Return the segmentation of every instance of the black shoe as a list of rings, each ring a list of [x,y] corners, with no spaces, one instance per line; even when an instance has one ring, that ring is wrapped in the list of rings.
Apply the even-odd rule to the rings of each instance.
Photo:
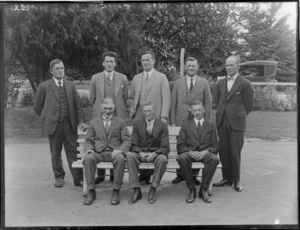
[[[243,188],[241,184],[240,181],[236,181],[235,183],[234,181],[234,187],[236,191],[240,192],[244,189]]]
[[[233,182],[228,180],[222,180],[218,182],[213,184],[213,186],[218,187],[226,185],[228,186],[232,186]]]
[[[203,201],[207,203],[211,203],[212,201],[210,197],[205,189],[200,188],[199,194],[199,198],[203,199]]]
[[[79,182],[74,182],[74,186],[79,187],[83,187],[83,182],[81,181],[77,181]]]
[[[173,185],[174,184],[177,184],[185,180],[181,177],[179,176],[176,177],[176,178],[172,180]]]
[[[55,181],[54,186],[57,187],[63,187],[64,181],[64,179],[62,178],[55,178]]]
[[[156,200],[156,188],[151,186],[149,191],[148,200],[149,204],[153,204]]]
[[[134,191],[132,197],[128,202],[130,204],[136,203],[136,202],[142,198],[142,194],[140,188],[134,188]]]
[[[190,189],[189,193],[186,199],[186,202],[189,203],[193,203],[195,201],[196,195],[196,188],[191,188],[193,189]]]
[[[196,186],[201,185],[201,183],[197,178],[196,176],[193,176],[193,179]]]
[[[95,184],[98,184],[104,181],[105,180],[104,176],[99,176],[95,178]]]
[[[113,192],[111,200],[111,205],[118,205],[120,203],[120,199],[119,190],[114,189]]]
[[[89,190],[89,191],[85,200],[84,201],[84,205],[91,205],[96,198],[96,194],[95,190]]]

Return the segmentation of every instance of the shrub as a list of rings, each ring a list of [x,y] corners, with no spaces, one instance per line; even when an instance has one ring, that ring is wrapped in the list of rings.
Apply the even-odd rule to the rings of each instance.
[[[92,106],[92,105],[89,99],[88,95],[84,94],[82,94],[80,95],[82,107],[84,108],[88,108]]]
[[[29,90],[27,91],[23,91],[20,96],[21,97],[20,104],[21,107],[30,106],[32,106],[34,102],[34,96],[31,90],[30,92]]]

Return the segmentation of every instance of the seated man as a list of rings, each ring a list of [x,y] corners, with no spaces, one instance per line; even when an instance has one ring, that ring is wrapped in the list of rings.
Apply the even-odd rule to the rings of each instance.
[[[219,161],[217,154],[218,154],[219,146],[218,142],[216,129],[215,125],[204,119],[205,109],[201,101],[196,101],[191,107],[191,111],[195,119],[188,121],[182,125],[178,138],[177,145],[178,155],[179,153],[178,159],[181,171],[186,182],[187,186],[190,190],[186,200],[187,203],[191,203],[194,202],[196,195],[195,183],[193,179],[192,166],[192,162],[201,161],[204,165],[202,176],[202,182],[199,193],[199,198],[203,198],[204,202],[211,203],[211,199],[207,192],[209,186],[214,174]]]
[[[112,206],[120,203],[119,191],[121,187],[124,175],[125,165],[125,156],[130,148],[131,144],[131,138],[124,119],[112,115],[115,109],[115,104],[111,98],[105,98],[101,105],[101,116],[91,120],[90,125],[87,132],[87,136],[85,146],[84,166],[88,187],[88,194],[84,202],[85,205],[91,205],[96,198],[95,185],[95,174],[98,161],[99,162],[113,162],[114,170],[114,178],[113,193],[111,201]]]
[[[133,122],[132,142],[131,151],[127,153],[127,161],[129,176],[130,188],[133,188],[134,190],[132,197],[129,201],[129,204],[133,204],[143,197],[140,188],[139,175],[138,177],[139,169],[139,162],[154,162],[155,168],[148,197],[148,203],[153,204],[156,200],[156,188],[159,187],[160,182],[166,170],[167,156],[170,152],[169,137],[168,128],[166,123],[156,118],[155,117],[155,105],[151,103],[146,103],[143,107],[143,115],[145,116]]]

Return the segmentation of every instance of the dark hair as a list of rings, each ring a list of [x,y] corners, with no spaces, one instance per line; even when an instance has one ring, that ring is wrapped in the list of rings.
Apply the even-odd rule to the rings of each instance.
[[[198,66],[199,66],[198,60],[196,58],[192,57],[187,57],[185,61],[185,63],[186,65],[188,61],[196,61]]]
[[[63,61],[59,59],[55,59],[51,61],[50,64],[50,74],[52,70],[54,66],[54,65],[62,62]]]
[[[191,110],[192,108],[192,107],[196,105],[200,105],[205,109],[203,102],[199,100],[197,100],[193,102],[191,106]]]
[[[141,57],[146,54],[150,54],[151,55],[153,60],[155,60],[155,56],[153,51],[149,50],[145,51],[144,50],[141,54]]]
[[[102,54],[102,61],[104,61],[106,56],[112,57],[116,60],[114,61],[117,61],[117,53],[116,52],[108,51],[110,52],[106,52]]]

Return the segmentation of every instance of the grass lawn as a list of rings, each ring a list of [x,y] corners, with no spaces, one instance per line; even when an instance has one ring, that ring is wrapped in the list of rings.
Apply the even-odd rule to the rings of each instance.
[[[245,135],[246,138],[255,138],[268,140],[291,139],[297,139],[297,112],[276,112],[256,111],[252,111],[248,117],[247,122],[247,129]],[[25,107],[21,108],[9,109],[5,110],[5,137],[9,141],[28,141],[44,139],[47,137],[42,133],[41,126],[41,119],[33,112],[32,107]],[[88,118],[90,117],[90,109],[85,109],[85,117]],[[215,115],[216,111],[213,111],[212,116],[212,121],[215,122]]]

